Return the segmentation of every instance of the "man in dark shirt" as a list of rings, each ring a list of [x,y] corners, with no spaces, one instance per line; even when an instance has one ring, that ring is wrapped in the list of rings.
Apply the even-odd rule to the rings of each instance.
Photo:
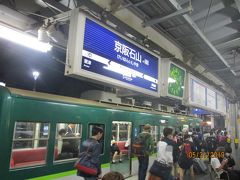
[[[138,135],[138,138],[143,139],[144,139],[144,146],[145,148],[144,153],[143,155],[138,157],[139,166],[138,173],[138,180],[145,180],[146,176],[146,174],[149,162],[149,156],[153,151],[154,144],[153,141],[152,137],[150,133],[151,127],[149,124],[146,124],[143,129],[143,132]]]
[[[100,161],[101,147],[98,141],[102,138],[103,132],[104,132],[102,128],[100,127],[95,126],[92,130],[92,137],[87,139],[87,140],[82,143],[81,152],[90,152],[91,154],[91,162],[97,169],[97,176],[93,176],[88,174],[86,174],[80,171],[77,172],[78,176],[82,176],[85,180],[95,180],[99,178],[100,178],[101,174],[101,163]]]

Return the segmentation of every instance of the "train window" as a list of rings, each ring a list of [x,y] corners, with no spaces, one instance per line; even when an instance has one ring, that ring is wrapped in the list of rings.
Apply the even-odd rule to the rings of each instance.
[[[82,128],[81,124],[77,124],[69,123],[70,124],[64,123],[58,123],[56,127],[56,133],[55,146],[54,157],[55,161],[63,160],[67,160],[75,158],[77,158],[80,150],[81,139],[82,133]]]
[[[131,133],[131,124],[130,122],[120,121],[113,121],[112,124],[112,139],[113,139],[117,141],[129,141],[130,135],[131,137],[130,131]]]
[[[127,141],[128,139],[128,124],[125,123],[121,124],[120,122],[119,127],[119,141]]]
[[[49,136],[49,123],[44,123],[22,122],[16,122],[13,137],[13,141],[11,159],[10,167],[11,169],[30,166],[41,165],[46,163],[47,148]]]
[[[102,128],[105,133],[105,125],[103,124],[89,124],[88,135],[89,138],[92,137],[92,130],[94,126],[97,126]],[[101,147],[101,154],[104,154],[104,144],[105,146],[104,142],[104,138],[105,134],[103,134],[102,138],[99,140],[97,141],[100,143]]]

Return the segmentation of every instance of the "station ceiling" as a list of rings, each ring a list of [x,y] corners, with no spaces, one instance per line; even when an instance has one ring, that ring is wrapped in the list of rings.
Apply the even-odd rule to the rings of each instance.
[[[186,53],[190,53],[193,54],[193,60],[200,62],[206,69],[221,78],[226,83],[239,93],[240,87],[240,31],[240,0],[162,0],[140,1],[143,3],[139,4],[140,0],[131,0],[132,5],[129,8],[143,20],[145,26],[152,26],[164,32],[174,40],[179,43]],[[190,12],[191,5],[193,10]]]
[[[126,8],[130,10],[142,20],[144,26],[150,26],[157,30],[161,33],[165,34],[181,48],[185,54],[191,55],[193,64],[196,60],[196,64],[200,63],[206,70],[217,76],[227,84],[234,89],[237,94],[240,95],[240,31],[240,0],[155,0],[112,0],[112,11],[116,11],[122,8]],[[2,3],[13,9],[17,9],[34,18],[40,23],[43,19],[32,14],[34,13],[50,17],[61,11],[63,12],[69,10],[68,6],[62,4],[62,1],[56,0],[1,0],[0,3]],[[76,6],[87,5],[91,1],[77,0],[70,0],[68,5]],[[2,50],[6,50],[8,47],[1,47]],[[5,52],[5,59],[9,56]],[[5,45],[5,41],[0,43]],[[22,56],[27,56],[24,52]],[[163,52],[161,53],[166,55],[167,53]]]

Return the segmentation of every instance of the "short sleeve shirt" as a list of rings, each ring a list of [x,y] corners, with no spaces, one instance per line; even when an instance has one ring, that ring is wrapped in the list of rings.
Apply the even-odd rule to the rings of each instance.
[[[211,158],[211,165],[217,174],[219,178],[220,176],[223,172],[222,170],[218,171],[215,170],[221,166],[221,164],[218,158]]]

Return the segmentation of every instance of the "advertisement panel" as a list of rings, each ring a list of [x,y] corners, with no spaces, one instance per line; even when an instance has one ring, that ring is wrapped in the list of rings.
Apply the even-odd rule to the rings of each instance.
[[[185,70],[176,65],[172,63],[170,63],[169,77],[168,84],[168,94],[172,96],[177,96],[175,97],[183,98],[184,94],[185,76],[186,73]]]

